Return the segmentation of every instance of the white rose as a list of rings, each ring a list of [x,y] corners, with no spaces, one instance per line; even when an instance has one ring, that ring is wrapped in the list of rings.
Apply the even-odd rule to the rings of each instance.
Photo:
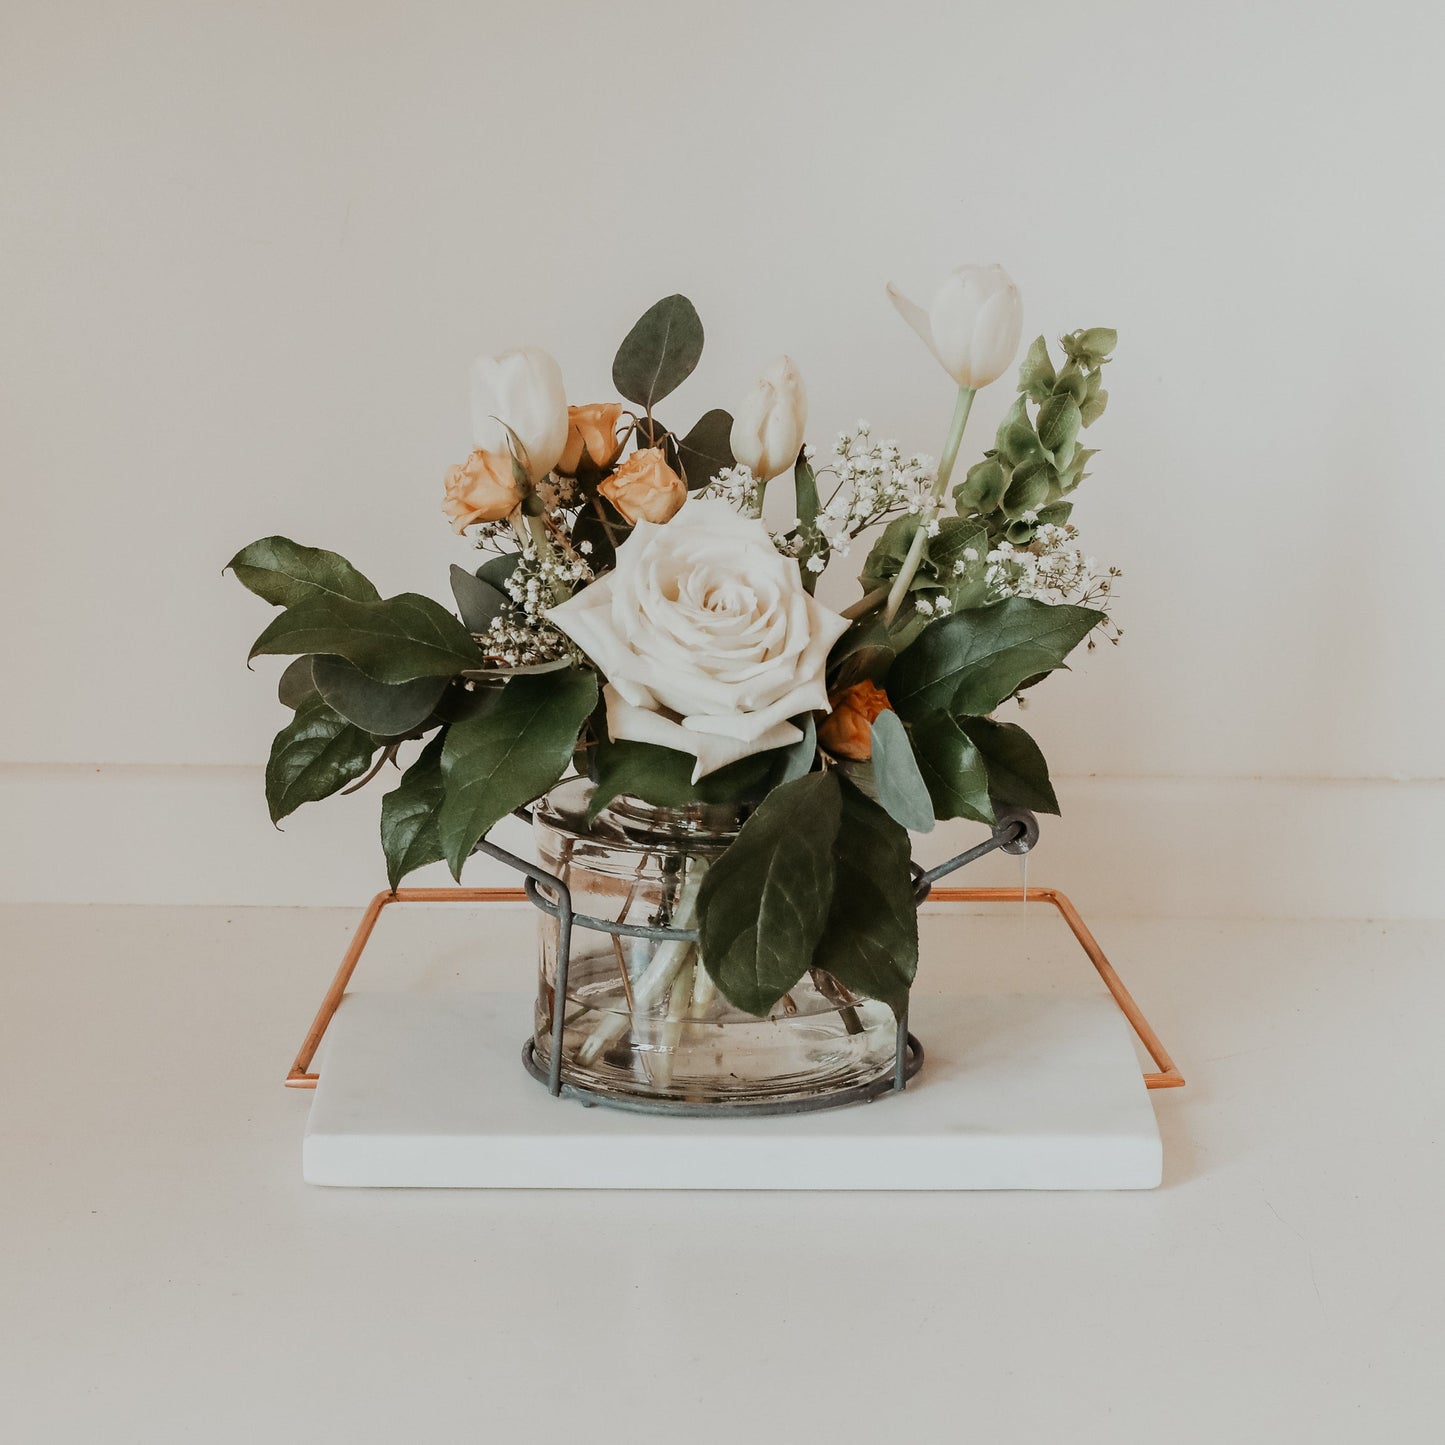
[[[763,522],[740,516],[723,500],[694,500],[664,525],[642,521],[618,549],[616,568],[547,614],[602,670],[609,732],[613,738],[646,742],[695,755],[694,781],[741,758],[796,742],[803,734],[788,719],[829,705],[823,678],[827,656],[849,623],[807,595],[796,560],[779,555]]]

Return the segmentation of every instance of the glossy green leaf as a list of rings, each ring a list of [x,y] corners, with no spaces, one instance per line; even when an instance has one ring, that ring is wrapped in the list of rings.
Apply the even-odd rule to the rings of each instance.
[[[444,786],[441,762],[445,733],[441,732],[431,738],[416,760],[404,773],[397,788],[383,796],[380,831],[390,887],[395,890],[405,876],[419,868],[445,858],[437,823],[444,794]]]
[[[572,759],[579,731],[597,702],[597,678],[590,670],[572,669],[562,672],[512,678],[489,710],[450,727],[441,757],[446,789],[437,827],[453,877],[460,877],[462,867],[478,840],[503,817],[544,793],[563,775]]]
[[[940,710],[969,715],[986,715],[1013,693],[1025,679],[1061,666],[1066,656],[1101,620],[1103,613],[1074,605],[1052,605],[1032,599],[1010,598],[999,603],[954,614],[928,626],[896,662],[887,679],[890,699],[905,720],[911,721]]]
[[[841,822],[833,845],[834,887],[827,922],[813,958],[813,965],[827,972],[855,993],[883,1001],[901,1016],[917,969],[919,948],[917,910],[910,869],[910,846],[907,831],[848,782],[841,785]]]
[[[282,705],[294,711],[310,698],[319,696],[312,674],[312,656],[304,655],[294,659],[283,671],[278,681],[278,698]]]
[[[996,822],[990,797],[986,764],[979,750],[954,719],[942,712],[931,714],[912,726],[912,742],[919,769],[930,795],[937,819],[966,818],[992,826]]]
[[[499,588],[454,564],[450,568],[451,587],[464,627],[473,634],[485,633],[494,618],[511,605],[511,598]]]
[[[382,601],[359,602],[335,595],[319,596],[285,609],[254,643],[251,654],[325,654],[343,657],[376,681],[398,683],[424,677],[451,677],[482,662],[482,654],[466,629],[452,614],[427,597],[407,593]]]
[[[656,403],[674,391],[693,371],[701,355],[704,342],[703,326],[694,307],[686,297],[676,293],[652,305],[632,328],[618,350],[612,369],[613,384],[624,398],[650,411]]]
[[[274,605],[288,607],[320,597],[337,597],[359,602],[376,601],[379,597],[376,588],[344,558],[334,552],[303,546],[283,536],[272,536],[254,542],[237,553],[226,566],[249,590]]]
[[[403,683],[384,683],[372,679],[341,657],[321,655],[313,658],[312,675],[317,692],[339,716],[377,738],[398,738],[410,733],[432,715],[449,683],[446,677],[423,677]]]
[[[330,796],[367,771],[378,745],[370,735],[339,717],[319,696],[303,703],[292,720],[276,736],[265,772],[265,792],[272,822],[278,821],[306,803]]]
[[[873,781],[878,801],[890,817],[902,827],[914,832],[926,833],[933,829],[935,820],[930,794],[916,760],[904,725],[894,711],[884,710],[871,725]]]
[[[704,414],[678,445],[678,453],[688,490],[697,490],[708,485],[719,472],[732,467],[735,463],[730,440],[733,418],[725,409],[713,409]]]
[[[701,952],[708,971],[727,1000],[755,1016],[765,1016],[808,969],[828,919],[833,893],[833,847],[841,820],[840,780],[834,772],[808,774],[772,791],[744,825],[735,841],[707,871],[699,892]]]
[[[631,795],[655,806],[676,808],[695,803],[729,803],[754,801],[764,795],[786,749],[751,755],[703,777],[695,785],[691,780],[696,761],[695,755],[640,741],[599,739],[594,758],[597,786],[589,804],[589,818],[594,818],[619,796]]]
[[[958,725],[978,749],[986,765],[989,794],[996,808],[1012,805],[1057,816],[1060,810],[1049,776],[1047,764],[1036,742],[1024,729],[1016,725],[979,717],[958,718]]]

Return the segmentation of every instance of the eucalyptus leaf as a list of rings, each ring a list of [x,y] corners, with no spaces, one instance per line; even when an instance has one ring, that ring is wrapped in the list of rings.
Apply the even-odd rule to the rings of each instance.
[[[1027,678],[1060,667],[1065,657],[1099,622],[1104,614],[1092,609],[1070,605],[1052,605],[1032,599],[1010,598],[998,603],[953,614],[928,626],[899,659],[889,674],[888,687],[891,701],[906,721],[914,721],[938,710],[970,715],[988,714]]]
[[[326,550],[306,547],[282,536],[271,536],[252,543],[236,554],[226,566],[248,590],[277,606],[288,607],[320,597],[336,597],[358,602],[376,601],[380,597],[374,585],[340,555]]]
[[[678,454],[689,491],[699,490],[709,484],[718,473],[735,465],[730,439],[734,418],[728,411],[718,408],[706,412],[678,444]]]
[[[482,654],[466,629],[452,614],[427,597],[407,593],[382,601],[359,602],[337,595],[317,596],[286,608],[258,638],[249,655],[317,653],[343,657],[376,681],[398,683],[424,677],[450,677],[482,661]]]
[[[1060,810],[1050,779],[1046,762],[1036,742],[1021,726],[985,718],[958,718],[958,725],[978,749],[986,764],[989,794],[995,808],[1010,806],[1056,815]]]
[[[854,992],[886,1003],[901,1017],[917,970],[919,948],[917,908],[911,880],[909,836],[885,811],[850,784],[841,784],[841,821],[833,845],[834,885],[827,922],[812,962]]]
[[[808,969],[829,917],[834,887],[833,845],[838,835],[842,811],[840,779],[831,771],[798,778],[772,791],[743,826],[737,838],[706,873],[699,892],[700,938],[704,965],[722,993],[736,1007],[763,1018]]]
[[[431,716],[449,684],[446,677],[423,677],[403,683],[384,683],[372,679],[341,657],[321,655],[313,658],[312,674],[316,689],[329,706],[342,718],[377,738],[398,738],[410,733]]]
[[[378,745],[369,734],[342,719],[318,696],[302,703],[293,719],[275,737],[265,775],[265,794],[273,823],[295,811],[300,805],[332,795],[367,771]]]
[[[506,593],[506,583],[521,561],[521,554],[517,552],[508,552],[492,557],[478,567],[475,574],[478,579],[500,591]]]
[[[286,666],[278,681],[278,698],[282,705],[294,711],[310,698],[319,696],[312,674],[312,656],[304,655],[296,658]]]
[[[436,819],[444,797],[444,785],[441,763],[445,734],[443,730],[429,741],[416,760],[403,774],[398,786],[382,798],[380,831],[389,884],[394,891],[409,872],[445,858]]]
[[[871,745],[874,786],[878,801],[890,817],[902,827],[914,832],[927,833],[933,829],[935,820],[930,794],[915,757],[905,727],[894,710],[883,710],[871,724]]]
[[[512,605],[510,597],[501,589],[454,564],[450,568],[451,587],[463,624],[470,633],[479,634],[487,632],[492,620]]]
[[[993,826],[996,820],[990,797],[986,763],[976,745],[963,731],[959,723],[945,713],[936,712],[914,724],[912,730],[913,746],[919,769],[930,795],[935,816],[939,819],[965,818]]]
[[[597,703],[597,678],[590,670],[572,669],[562,672],[512,678],[489,709],[449,728],[441,759],[446,793],[438,817],[439,834],[452,875],[459,879],[464,862],[476,844],[500,819],[542,794],[563,775],[573,756],[579,731]]]
[[[676,293],[652,305],[632,328],[618,350],[612,369],[613,384],[622,396],[650,412],[658,401],[672,393],[695,369],[705,344],[702,324],[694,307],[686,297]]]

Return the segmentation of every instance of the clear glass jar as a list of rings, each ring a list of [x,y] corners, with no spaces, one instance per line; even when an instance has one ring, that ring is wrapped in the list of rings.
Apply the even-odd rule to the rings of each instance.
[[[741,1012],[720,995],[692,942],[621,936],[573,926],[562,1047],[562,1081],[610,1098],[698,1105],[818,1103],[825,1096],[870,1085],[893,1073],[897,1035],[895,1018],[887,1004],[855,997],[821,969],[812,969],[765,1019]],[[700,805],[664,810],[627,797],[616,800],[589,825],[586,811],[595,785],[580,777],[561,784],[534,809],[536,842],[542,866],[569,884],[575,914],[643,925],[695,928],[695,894],[708,867],[733,840],[746,813],[737,807]],[[559,923],[542,913],[539,985],[534,1040],[536,1062],[545,1073],[551,1062]]]

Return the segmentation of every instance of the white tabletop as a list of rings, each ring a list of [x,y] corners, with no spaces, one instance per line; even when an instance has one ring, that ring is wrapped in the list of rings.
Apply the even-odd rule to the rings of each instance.
[[[1089,921],[1190,1082],[1154,1098],[1165,1144],[1162,1189],[1118,1194],[830,1194],[325,1190],[301,1183],[298,1152],[310,1096],[279,1084],[356,919],[335,910],[11,909],[0,911],[0,1327],[0,1437],[22,1443],[499,1440],[863,1441],[902,1437],[1034,1442],[1435,1440],[1445,1419],[1440,1037],[1445,1010],[1444,925]],[[1097,988],[1087,964],[1034,908],[1024,938],[1016,919],[932,922],[933,958],[920,987],[963,993]],[[433,909],[385,917],[363,966],[366,987],[526,987],[531,957],[478,958],[487,934],[473,913]]]

